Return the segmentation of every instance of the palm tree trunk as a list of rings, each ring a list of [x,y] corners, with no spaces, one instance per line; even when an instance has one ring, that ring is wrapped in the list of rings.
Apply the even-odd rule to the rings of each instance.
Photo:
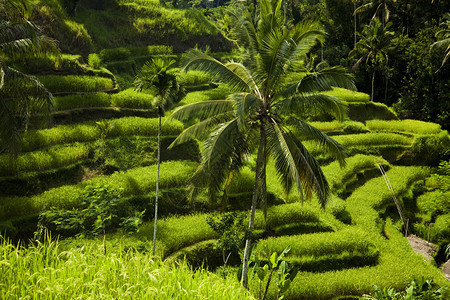
[[[255,180],[252,201],[249,224],[246,240],[243,260],[242,277],[242,284],[246,289],[248,286],[248,266],[250,254],[253,227],[256,208],[258,198],[259,182],[261,178],[261,173],[264,156],[265,134],[265,128],[264,124],[261,124],[260,131],[260,139],[258,149],[256,167]]]
[[[156,240],[157,225],[158,205],[159,182],[160,164],[160,158],[161,138],[161,115],[159,112],[158,136],[158,140],[157,157],[157,174],[156,187],[155,208],[154,222],[153,243],[153,258],[155,258]],[[158,107],[158,111],[162,110],[160,109],[162,108]]]
[[[371,87],[371,99],[369,100],[374,101],[374,90],[375,74],[375,69],[374,69],[372,74]]]

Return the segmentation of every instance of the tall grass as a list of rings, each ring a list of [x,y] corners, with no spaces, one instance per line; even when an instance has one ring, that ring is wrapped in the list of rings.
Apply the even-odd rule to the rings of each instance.
[[[120,241],[116,241],[116,250],[105,255],[96,247],[89,244],[63,251],[57,242],[46,242],[42,244],[28,246],[27,248],[13,245],[2,239],[0,243],[0,268],[2,273],[0,280],[2,299],[16,299],[20,298],[41,299],[214,299],[252,299],[248,292],[240,286],[239,282],[232,276],[224,279],[203,269],[194,270],[184,262],[170,263],[162,263],[146,253],[125,249]]]
[[[387,121],[383,120],[367,120],[366,125],[370,130],[377,131],[391,131],[404,132],[418,134],[436,134],[440,132],[441,128],[439,124],[434,123],[415,120],[405,119],[407,120],[391,120]]]
[[[73,163],[79,160],[85,159],[88,157],[90,148],[87,144],[75,143],[68,145],[61,145],[50,147],[46,149],[38,151],[24,153],[19,155],[16,163],[17,167],[17,171],[21,172],[32,171],[41,171],[59,167]],[[9,156],[2,154],[4,155],[0,155],[0,176],[5,176],[9,171],[8,166]]]
[[[38,78],[44,86],[48,89],[53,93],[59,93],[82,92],[96,92],[110,90],[114,88],[113,82],[110,78],[89,76],[69,75],[62,76],[56,75],[39,75]]]
[[[32,151],[47,146],[66,143],[93,141],[100,138],[100,128],[93,122],[89,122],[70,125],[63,125],[49,129],[28,131],[23,137],[22,151]],[[152,136],[157,134],[158,123],[158,119],[152,119],[136,117],[126,117],[109,121],[114,125],[109,133],[109,137],[129,135],[133,135]],[[177,135],[183,130],[183,126],[181,122],[175,120],[162,123],[162,133],[165,135]]]

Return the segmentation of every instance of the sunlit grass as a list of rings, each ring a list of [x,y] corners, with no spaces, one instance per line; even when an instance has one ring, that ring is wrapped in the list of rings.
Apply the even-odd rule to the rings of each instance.
[[[441,130],[441,125],[434,123],[407,119],[405,120],[392,120],[388,121],[382,120],[367,120],[366,125],[371,131],[390,131],[405,132],[419,134],[438,134]]]
[[[84,142],[96,140],[100,138],[101,131],[98,125],[93,122],[88,122],[71,125],[62,125],[49,129],[36,130],[28,131],[23,138],[22,151],[30,151],[52,145],[76,142]],[[132,135],[153,136],[157,134],[158,126],[158,118],[125,117],[124,118],[107,121],[113,125],[107,137],[114,137],[128,135]],[[175,135],[180,133],[184,127],[181,122],[174,120],[162,123],[162,134],[167,135]]]
[[[184,262],[164,263],[158,260],[153,260],[149,253],[125,249],[120,241],[116,241],[114,248],[109,247],[110,251],[105,255],[99,247],[92,243],[82,243],[82,247],[63,250],[57,241],[23,247],[13,245],[3,239],[0,242],[0,285],[3,299],[29,298],[34,299],[219,299],[252,299],[248,292],[242,288],[235,278],[230,276],[224,279],[203,269],[194,270]]]

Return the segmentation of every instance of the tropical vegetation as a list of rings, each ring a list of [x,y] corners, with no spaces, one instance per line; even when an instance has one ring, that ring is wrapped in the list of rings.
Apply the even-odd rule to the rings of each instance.
[[[41,298],[284,299],[449,299],[450,288],[441,268],[449,258],[450,236],[448,104],[447,16],[450,3],[445,0],[394,0],[206,1],[130,1],[0,0],[0,49],[2,81],[0,103],[6,103],[10,119],[0,115],[1,124],[16,120],[14,132],[5,130],[5,139],[15,138],[20,148],[0,148],[0,291],[4,299]],[[413,249],[408,240],[422,241],[434,254],[424,256]],[[45,87],[54,98],[37,99],[34,87]],[[248,268],[246,290],[241,283],[244,266]],[[245,265],[245,243],[252,245]],[[15,86],[19,93],[2,96]]]

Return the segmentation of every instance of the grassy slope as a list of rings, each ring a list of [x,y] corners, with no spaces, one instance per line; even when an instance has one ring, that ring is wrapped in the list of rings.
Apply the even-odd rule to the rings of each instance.
[[[208,44],[213,50],[218,51],[228,48],[213,25],[207,21],[200,11],[191,9],[185,10],[168,9],[161,6],[158,1],[133,1],[127,0],[111,1],[80,1],[77,7],[76,13],[69,13],[59,0],[36,1],[34,20],[41,26],[45,33],[59,40],[61,49],[66,52],[81,54],[86,57],[91,52],[96,52],[106,48],[113,48],[127,46],[143,46],[157,44],[170,44],[176,52],[181,52],[197,45],[204,47]]]

